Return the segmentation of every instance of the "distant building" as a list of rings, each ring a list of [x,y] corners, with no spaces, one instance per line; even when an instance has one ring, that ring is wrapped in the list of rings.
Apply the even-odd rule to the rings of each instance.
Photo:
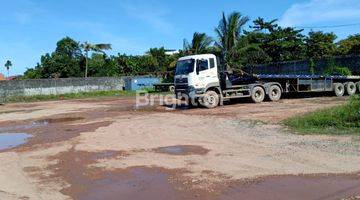
[[[4,75],[0,73],[0,81],[5,80],[6,80]]]
[[[166,50],[165,53],[167,55],[172,55],[177,54],[180,52],[177,50]]]
[[[21,76],[19,75],[15,75],[17,76],[10,76],[5,79],[7,80],[17,80],[21,78]]]

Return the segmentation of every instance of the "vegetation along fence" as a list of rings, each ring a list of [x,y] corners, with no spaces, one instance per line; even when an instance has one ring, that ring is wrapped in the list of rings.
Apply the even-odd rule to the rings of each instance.
[[[331,75],[331,74],[335,75],[339,74],[348,75],[360,75],[360,56],[344,56],[342,57],[336,57],[320,59],[314,59],[298,61],[287,62],[266,64],[262,65],[258,65],[251,67],[246,67],[244,71],[250,72],[256,74],[308,74],[327,75]]]

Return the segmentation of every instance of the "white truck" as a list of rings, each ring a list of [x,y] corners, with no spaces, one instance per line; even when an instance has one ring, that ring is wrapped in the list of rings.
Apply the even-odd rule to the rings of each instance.
[[[199,103],[208,108],[214,108],[221,104],[223,100],[237,98],[251,98],[253,102],[258,103],[263,102],[266,98],[271,101],[276,101],[280,100],[283,93],[300,92],[332,92],[337,96],[342,96],[346,94],[352,95],[360,91],[360,76],[344,76],[340,75],[332,76],[289,74],[290,75],[276,74],[259,74],[261,75],[238,74],[227,71],[220,63],[219,59],[214,54],[203,54],[201,55],[193,55],[180,58],[177,62],[174,81],[176,98],[181,99],[185,99],[192,105]]]

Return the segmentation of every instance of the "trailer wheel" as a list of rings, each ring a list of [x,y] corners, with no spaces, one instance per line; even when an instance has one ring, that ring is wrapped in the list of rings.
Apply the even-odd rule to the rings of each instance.
[[[346,85],[346,91],[349,96],[350,94],[350,96],[355,94],[357,89],[355,83],[351,82],[348,82]]]
[[[265,97],[265,92],[263,88],[259,86],[257,86],[253,88],[252,91],[251,97],[253,102],[256,103],[260,103],[264,101]]]
[[[175,86],[169,86],[169,91],[171,92],[175,92]]]
[[[210,109],[213,108],[217,107],[219,103],[219,95],[214,91],[210,90],[208,91],[207,91],[203,97],[202,97],[200,102],[202,106],[203,106]]]
[[[341,83],[334,83],[334,91],[336,96],[340,97],[344,95],[345,91],[344,85]]]
[[[282,94],[281,89],[278,85],[272,85],[269,90],[269,92],[268,96],[271,101],[279,101],[280,99]]]

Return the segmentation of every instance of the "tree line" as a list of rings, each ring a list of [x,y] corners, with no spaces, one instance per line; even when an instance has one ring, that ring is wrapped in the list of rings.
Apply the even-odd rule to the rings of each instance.
[[[24,78],[63,78],[70,77],[140,75],[162,75],[166,78],[170,78],[176,64],[176,60],[180,57],[187,55],[207,53],[212,53],[220,57],[225,66],[235,69],[240,69],[246,66],[254,66],[260,64],[264,64],[291,61],[296,60],[310,60],[315,63],[317,60],[336,56],[349,55],[360,55],[360,34],[353,35],[349,36],[345,39],[336,42],[337,37],[333,32],[311,31],[307,34],[303,34],[303,30],[292,27],[282,27],[278,25],[277,20],[266,21],[262,18],[258,18],[252,21],[249,27],[245,29],[245,25],[249,23],[250,19],[238,12],[234,12],[228,15],[224,13],[215,29],[215,37],[211,37],[205,33],[194,32],[192,40],[183,40],[183,48],[177,54],[167,54],[167,50],[163,47],[157,48],[152,48],[144,55],[133,56],[133,55],[120,54],[108,56],[105,51],[112,48],[110,44],[97,44],[95,45],[88,43],[81,44],[72,38],[66,37],[57,42],[57,46],[54,52],[41,56],[40,62],[33,68],[27,70],[24,74]],[[93,53],[89,57],[89,52]]]

